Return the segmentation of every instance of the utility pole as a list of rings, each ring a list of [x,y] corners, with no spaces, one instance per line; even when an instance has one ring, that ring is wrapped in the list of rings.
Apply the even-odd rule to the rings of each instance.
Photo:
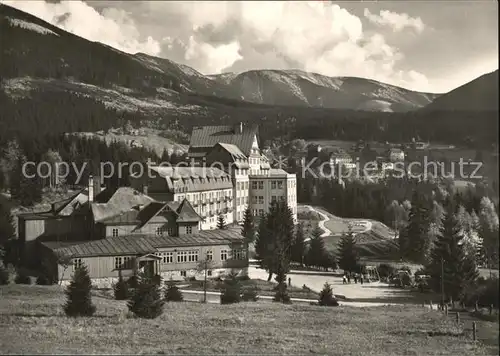
[[[444,308],[444,288],[444,260],[442,256],[441,258],[441,306]]]
[[[207,252],[205,257],[204,264],[204,297],[203,302],[206,303],[207,299],[207,274],[208,256],[208,252]]]

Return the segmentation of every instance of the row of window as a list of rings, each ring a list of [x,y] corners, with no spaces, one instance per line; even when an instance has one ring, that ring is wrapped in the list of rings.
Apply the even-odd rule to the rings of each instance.
[[[232,198],[232,190],[226,190],[224,191],[216,191],[200,193],[195,193],[183,195],[177,195],[175,200],[180,201],[184,200],[184,198],[193,203],[196,204],[200,202],[205,201],[212,199]]]
[[[271,180],[270,183],[271,189],[283,189],[284,187],[284,181],[282,180]],[[255,190],[259,189],[260,190],[264,189],[264,181],[252,181],[252,189]],[[289,181],[289,187],[292,188],[293,186],[294,181]]]
[[[243,182],[236,182],[236,190],[248,190],[249,188],[249,182],[247,181]]]
[[[189,250],[187,251],[177,251],[176,260],[177,263],[198,262],[199,258],[199,250]],[[243,260],[247,257],[244,249],[236,249],[234,250],[221,250],[220,255],[220,260],[225,261],[229,259]],[[134,258],[131,256],[125,256],[123,257],[115,257],[114,262],[114,266],[115,270],[126,269],[133,269]],[[174,252],[157,252],[156,255],[162,258],[161,263],[167,264],[174,263]],[[73,270],[85,266],[81,258],[72,260]],[[213,251],[206,251],[206,261],[213,261]]]
[[[255,216],[264,216],[264,210],[262,209],[253,209],[252,213],[254,217]]]

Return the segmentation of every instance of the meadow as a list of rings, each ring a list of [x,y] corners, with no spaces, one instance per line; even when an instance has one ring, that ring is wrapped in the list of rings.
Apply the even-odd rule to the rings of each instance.
[[[472,341],[470,320],[464,319],[462,324],[456,324],[452,318],[446,318],[440,313],[420,307],[408,306],[375,307],[367,308],[343,307],[329,308],[300,304],[287,305],[272,303],[250,302],[231,305],[204,304],[186,302],[165,304],[163,316],[152,320],[138,319],[129,315],[125,302],[94,296],[93,301],[97,308],[96,314],[89,318],[68,318],[61,312],[65,297],[59,286],[35,286],[8,285],[0,287],[0,349],[7,354],[173,354],[287,354],[372,355],[485,355],[498,354],[498,324],[484,321],[478,321],[478,343]]]

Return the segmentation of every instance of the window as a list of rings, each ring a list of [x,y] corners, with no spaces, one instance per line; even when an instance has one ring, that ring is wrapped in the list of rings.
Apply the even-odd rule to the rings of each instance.
[[[73,270],[77,270],[76,269],[84,266],[82,259],[74,259],[73,262]]]
[[[196,250],[192,250],[194,251],[188,251],[188,262],[197,262],[198,260],[198,251]]]
[[[209,250],[211,251],[207,251],[206,254],[206,260],[208,261],[212,261],[213,259],[213,251]]]
[[[252,189],[257,189],[257,182],[256,181],[252,181]]]
[[[212,270],[207,270],[207,276],[212,276]]]
[[[170,227],[167,229],[167,231],[169,236],[174,236],[174,229]]]
[[[183,263],[187,262],[187,251],[181,251],[177,252],[177,263]]]
[[[173,252],[159,252],[155,254],[162,258],[161,263],[173,263]]]
[[[115,269],[117,270],[122,268],[122,264],[123,262],[122,257],[115,257]]]
[[[246,256],[245,255],[245,251],[242,249],[236,249],[232,251],[232,258],[236,260],[244,260]]]
[[[114,237],[118,237],[119,233],[118,234],[118,230],[117,228],[113,228],[112,231],[112,236]]]
[[[283,189],[283,181],[279,181],[277,182],[278,184],[278,189]]]
[[[252,196],[252,202],[253,204],[257,204],[258,202],[258,197],[256,196]]]
[[[160,227],[156,228],[156,235],[161,236],[159,235],[163,235],[164,229]]]
[[[187,273],[186,275],[186,271],[181,271],[180,273],[182,277],[186,277]]]
[[[258,203],[260,204],[264,204],[264,197],[263,196],[259,196],[258,199],[259,199]]]
[[[132,257],[128,256],[127,256],[123,258],[123,263],[122,268],[125,269],[133,269],[133,261]]]
[[[186,226],[186,234],[192,234],[192,226]]]
[[[226,261],[228,258],[228,251],[226,250],[221,250],[221,261]]]
[[[271,202],[276,202],[277,198],[276,200],[276,196],[272,196],[271,198]]]
[[[259,216],[264,216],[264,210],[263,209],[259,209]]]
[[[259,181],[258,184],[258,189],[264,189],[264,182],[263,181]]]

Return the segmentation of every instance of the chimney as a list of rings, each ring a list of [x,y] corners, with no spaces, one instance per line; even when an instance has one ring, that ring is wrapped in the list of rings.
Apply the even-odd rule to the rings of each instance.
[[[96,176],[94,177],[93,178],[93,187],[94,199],[101,191],[101,180],[100,176]]]
[[[235,131],[235,133],[240,134],[242,134],[243,130],[243,123],[241,122],[236,126]]]
[[[93,202],[94,200],[94,180],[92,175],[89,175],[88,182],[88,200],[89,202]]]

